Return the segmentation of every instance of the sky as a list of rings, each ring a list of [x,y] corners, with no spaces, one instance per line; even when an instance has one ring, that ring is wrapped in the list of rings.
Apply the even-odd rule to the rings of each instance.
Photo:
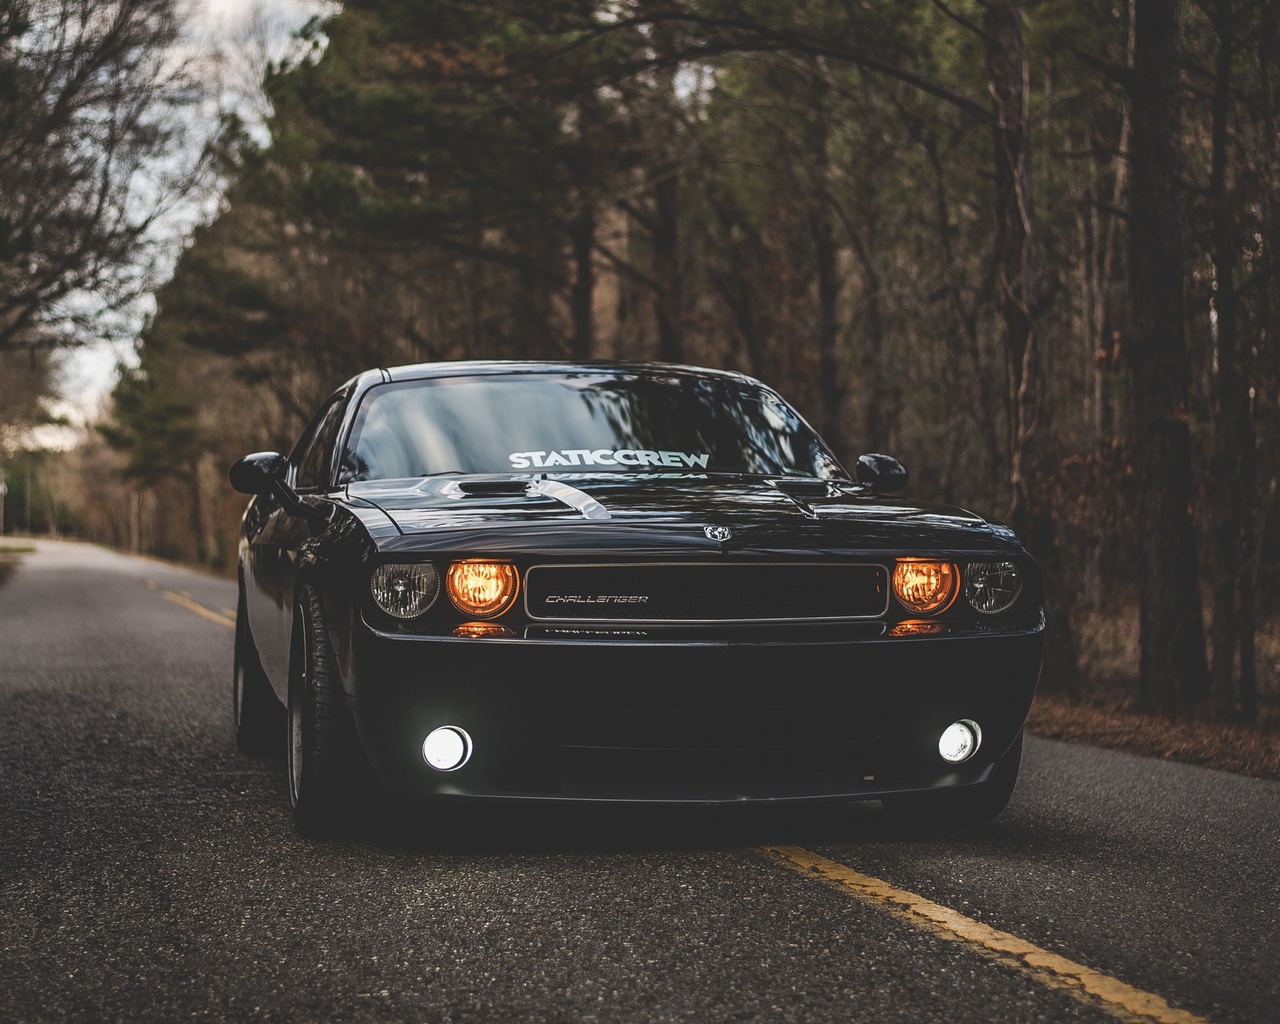
[[[211,52],[235,48],[237,40],[249,33],[248,25],[255,19],[265,30],[273,56],[278,57],[286,51],[291,37],[309,18],[325,11],[327,5],[319,0],[194,0],[185,46],[196,52]],[[61,374],[62,401],[52,410],[79,425],[97,418],[106,405],[107,397],[115,382],[117,363],[134,361],[132,342],[126,341],[92,343],[71,351],[66,355]],[[174,259],[181,250],[182,239],[207,212],[193,206],[186,216],[167,221],[170,235],[162,240]],[[261,97],[241,96],[237,103],[253,117],[253,101]],[[230,87],[233,91],[250,92],[254,83],[233,83]],[[146,316],[153,307],[145,303],[140,306],[139,317]]]

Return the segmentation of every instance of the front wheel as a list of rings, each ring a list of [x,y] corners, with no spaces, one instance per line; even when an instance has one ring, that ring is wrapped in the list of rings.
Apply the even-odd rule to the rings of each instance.
[[[346,706],[318,592],[308,585],[303,591],[296,611],[289,684],[287,757],[290,801],[297,829],[306,835],[319,836],[336,834],[350,823],[360,802],[364,769],[353,722]]]
[[[954,827],[976,826],[992,820],[1005,809],[1013,793],[1019,772],[1024,735],[1020,731],[1013,744],[997,763],[987,781],[978,785],[887,799],[882,801],[885,810],[895,819],[915,825]]]

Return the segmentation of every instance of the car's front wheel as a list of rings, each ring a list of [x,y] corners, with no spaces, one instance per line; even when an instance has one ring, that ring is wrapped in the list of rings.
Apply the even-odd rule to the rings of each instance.
[[[291,660],[287,720],[288,732],[287,755],[290,800],[297,829],[309,836],[333,835],[349,824],[359,804],[363,780],[362,761],[354,726],[346,706],[318,592],[311,585],[304,588],[296,611]]]
[[[887,799],[883,801],[884,809],[897,820],[923,826],[961,827],[978,825],[992,820],[1005,809],[1013,793],[1019,772],[1024,736],[1020,731],[1015,741],[996,764],[992,773],[986,781],[978,785]]]

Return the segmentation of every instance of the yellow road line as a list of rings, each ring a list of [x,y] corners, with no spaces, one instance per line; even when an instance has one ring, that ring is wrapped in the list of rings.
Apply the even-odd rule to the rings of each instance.
[[[795,846],[765,846],[760,849],[779,864],[809,877],[816,877],[836,888],[945,939],[968,944],[978,953],[1011,967],[1047,986],[1066,992],[1087,1003],[1100,1006],[1121,1020],[1181,1024],[1208,1024],[1205,1018],[1174,1007],[1161,997],[1133,987],[1100,972],[1043,949],[1012,934],[1000,931],[889,883]]]
[[[162,595],[167,599],[211,621],[229,628],[235,629],[235,623],[234,619],[209,609],[181,594],[165,590]]]

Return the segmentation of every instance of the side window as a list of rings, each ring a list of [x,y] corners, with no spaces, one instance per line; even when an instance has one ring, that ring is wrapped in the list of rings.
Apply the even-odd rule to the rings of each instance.
[[[305,444],[299,457],[296,476],[296,486],[298,490],[313,490],[328,486],[332,454],[337,435],[342,422],[345,396],[340,396],[331,402],[318,419],[309,440]]]

